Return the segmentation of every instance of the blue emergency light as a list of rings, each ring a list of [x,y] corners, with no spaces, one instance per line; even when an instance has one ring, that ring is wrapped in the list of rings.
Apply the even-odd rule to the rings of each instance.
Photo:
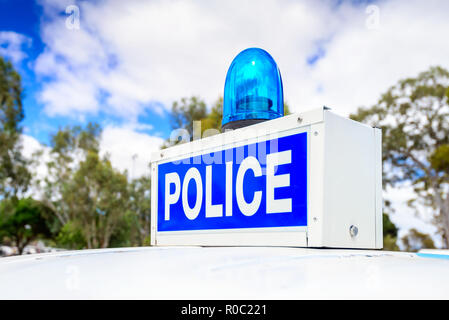
[[[262,49],[258,48],[248,48],[237,55],[232,62],[227,73],[224,92],[222,130],[235,129],[267,120],[278,118],[284,116],[283,88],[281,75],[276,63],[269,53]]]

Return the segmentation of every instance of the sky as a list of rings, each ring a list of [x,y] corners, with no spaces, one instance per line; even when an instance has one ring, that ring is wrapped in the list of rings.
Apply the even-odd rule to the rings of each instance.
[[[226,73],[233,58],[247,47],[259,47],[268,51],[277,62],[283,79],[284,98],[293,113],[325,106],[346,117],[359,107],[374,105],[380,95],[400,79],[413,76],[435,64],[449,69],[449,43],[447,39],[449,2],[445,0],[377,1],[312,0],[204,1],[182,0],[160,1],[128,0],[92,1],[40,0],[36,2],[21,0],[0,0],[0,54],[12,62],[21,75],[23,80],[25,113],[23,141],[26,154],[50,143],[50,136],[61,127],[93,121],[102,125],[101,152],[110,154],[113,165],[136,176],[147,173],[150,156],[170,134],[169,112],[173,102],[183,97],[200,96],[210,106],[222,95]],[[427,212],[418,217],[404,204],[412,196],[410,186],[386,192],[397,212],[390,218],[401,227],[401,236],[412,226],[428,233],[435,233]]]

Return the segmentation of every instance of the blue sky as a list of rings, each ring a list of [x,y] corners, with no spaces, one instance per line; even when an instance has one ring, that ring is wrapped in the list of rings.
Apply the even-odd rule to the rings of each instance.
[[[283,79],[285,99],[294,113],[327,105],[336,113],[346,116],[360,107],[374,105],[381,94],[400,79],[413,76],[433,65],[439,65],[449,69],[449,45],[447,41],[449,2],[445,0],[381,0],[377,1],[309,0],[208,1],[192,0],[128,0],[77,1],[73,0],[40,0],[36,2],[21,0],[0,0],[0,54],[13,62],[22,77],[25,94],[24,147],[28,154],[48,143],[50,135],[62,126],[97,122],[104,128],[100,143],[101,152],[110,153],[112,164],[123,171],[135,166],[136,175],[147,173],[150,158],[170,132],[169,113],[173,101],[194,95],[202,97],[210,107],[222,94],[226,72],[233,58],[247,47],[259,47],[268,51],[278,63]],[[423,219],[411,218],[410,210],[403,205],[412,195],[410,187],[388,192],[399,213],[391,218],[405,229],[415,227],[429,233],[434,231]],[[79,11],[79,28],[74,28],[74,11],[65,12],[74,5]]]
[[[99,123],[103,125],[120,125],[123,121],[121,117],[103,112],[73,116],[50,115],[44,111],[44,103],[39,100],[39,94],[42,89],[42,83],[47,81],[46,77],[38,76],[34,71],[35,60],[42,54],[47,45],[41,41],[41,26],[45,23],[46,17],[43,12],[43,5],[33,1],[21,0],[14,1],[0,0],[0,30],[13,32],[27,37],[28,41],[20,46],[26,56],[18,62],[10,58],[21,75],[24,92],[24,97],[23,101],[25,113],[25,119],[22,124],[26,133],[32,136],[42,143],[48,145],[50,141],[50,136],[61,127],[75,125],[84,125],[90,121]],[[139,131],[164,137],[168,137],[170,130],[167,112],[160,113],[152,112],[152,108],[145,108],[145,112],[138,115],[138,122],[152,125],[153,129],[140,129]],[[68,16],[64,11],[65,7],[61,7],[60,16],[64,18]],[[7,49],[8,43],[2,43],[3,47]]]
[[[29,68],[28,63],[34,59],[42,52],[44,45],[40,40],[39,31],[39,25],[41,13],[41,8],[31,1],[20,0],[18,1],[10,1],[0,0],[0,30],[5,31],[12,31],[26,36],[31,39],[31,44],[22,46],[28,57],[22,61],[14,63],[22,77],[22,84],[25,89],[24,100],[25,112],[27,116],[24,125],[28,126],[33,123],[35,119],[39,116],[40,108],[35,102],[35,92],[39,90],[39,86],[35,79],[33,71]],[[41,138],[47,139],[42,135]]]

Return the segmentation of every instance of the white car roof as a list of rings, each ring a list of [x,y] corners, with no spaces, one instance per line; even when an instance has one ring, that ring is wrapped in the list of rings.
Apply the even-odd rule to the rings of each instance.
[[[395,252],[368,250],[319,249],[284,247],[140,247],[73,251],[0,258],[0,299],[235,299],[449,299],[449,256],[440,254]]]

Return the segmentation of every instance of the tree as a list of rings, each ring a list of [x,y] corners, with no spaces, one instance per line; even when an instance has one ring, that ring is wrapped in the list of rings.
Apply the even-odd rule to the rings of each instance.
[[[22,102],[22,89],[20,76],[14,69],[11,63],[6,61],[0,56],[0,196],[5,199],[12,198],[17,201],[19,195],[27,190],[31,179],[31,175],[27,169],[28,161],[21,155],[22,147],[20,142],[20,138],[22,131],[20,124],[24,117]]]
[[[45,181],[45,198],[47,203],[52,206],[62,228],[57,238],[65,246],[72,246],[70,242],[74,241],[73,246],[78,247],[84,243],[89,248],[105,248],[109,246],[111,239],[121,225],[129,207],[129,190],[126,172],[121,173],[113,168],[107,156],[100,157],[98,137],[101,131],[99,125],[89,124],[84,130],[78,126],[59,130],[52,138],[52,159],[48,164],[49,174]]]
[[[133,214],[128,214],[128,219],[130,227],[130,235],[133,239],[133,242],[140,246],[149,245],[150,233],[150,224],[151,202],[150,194],[151,180],[149,176],[144,176],[132,180],[129,185],[129,202],[128,211]]]
[[[292,114],[291,113],[290,108],[288,104],[286,103],[288,102],[284,102],[284,116]]]
[[[172,104],[171,119],[171,124],[173,136],[165,142],[162,147],[163,149],[176,144],[198,139],[220,133],[221,132],[223,112],[223,98],[219,97],[209,111],[205,102],[198,97],[193,96],[190,98],[181,98],[180,102],[176,101]],[[284,103],[284,115],[290,114],[288,103]],[[195,121],[200,124],[194,125]],[[188,134],[183,136],[183,132]],[[179,139],[181,136],[184,139]]]
[[[198,97],[193,96],[190,98],[181,98],[180,102],[176,101],[172,104],[171,125],[172,129],[184,129],[189,132],[191,137],[193,136],[193,121],[200,121],[206,118],[208,115],[206,103]]]
[[[128,202],[127,177],[119,172],[112,168],[111,164],[107,158],[100,158],[98,154],[89,150],[85,160],[80,163],[79,169],[75,171],[67,189],[67,192],[63,193],[62,198],[71,209],[72,222],[75,218],[79,223],[84,234],[88,248],[107,248],[111,237],[127,209]]]
[[[214,120],[209,118],[209,113],[205,102],[198,97],[193,96],[189,98],[181,98],[179,102],[175,101],[172,106],[170,123],[172,128],[172,132],[170,138],[163,144],[162,149],[181,143],[184,143],[196,139],[201,138],[205,128],[209,129],[216,126],[218,117]],[[199,122],[201,127],[194,127],[194,122]]]
[[[82,229],[80,225],[73,221],[69,221],[58,230],[57,235],[55,239],[55,244],[61,247],[73,250],[79,250],[87,247],[87,243]]]
[[[218,132],[222,132],[221,131],[223,112],[223,98],[221,97],[220,96],[212,107],[206,118],[202,120],[201,127],[203,135],[205,130],[214,129]]]
[[[7,237],[15,244],[18,249],[18,253],[22,254],[25,247],[32,241],[38,238],[51,238],[52,234],[48,225],[51,216],[50,209],[41,203],[30,198],[25,198],[17,201],[13,213],[6,217],[4,215],[0,225],[0,236]],[[4,211],[4,208],[7,204],[5,199],[0,207],[0,211]]]
[[[449,91],[448,86],[449,72],[441,67],[432,67],[427,71],[420,73],[417,77],[401,80],[382,95],[377,104],[369,108],[360,108],[350,118],[381,128],[383,136],[382,141],[384,174],[383,178],[384,186],[398,186],[405,182],[410,182],[414,189],[415,197],[408,202],[412,206],[416,203],[420,203],[430,206],[435,210],[434,221],[442,235],[446,247],[449,247],[449,122]]]
[[[99,153],[99,144],[98,140],[100,133],[100,127],[96,124],[89,123],[84,130],[80,126],[68,127],[61,129],[51,137],[51,159],[47,164],[48,174],[44,179],[44,200],[54,211],[62,226],[71,221],[71,211],[66,202],[62,201],[62,196],[68,192],[75,171],[80,162],[84,160],[89,152]]]
[[[413,228],[411,229],[410,229],[408,234],[403,237],[401,239],[405,247],[406,252],[407,251],[418,251],[421,249],[425,248],[430,249],[434,249],[435,247],[434,243],[431,237],[427,234],[422,233]]]
[[[398,229],[394,223],[390,220],[388,214],[384,213],[383,214],[383,238],[384,250],[394,251],[398,251],[400,249],[399,248],[396,243],[397,241]]]

